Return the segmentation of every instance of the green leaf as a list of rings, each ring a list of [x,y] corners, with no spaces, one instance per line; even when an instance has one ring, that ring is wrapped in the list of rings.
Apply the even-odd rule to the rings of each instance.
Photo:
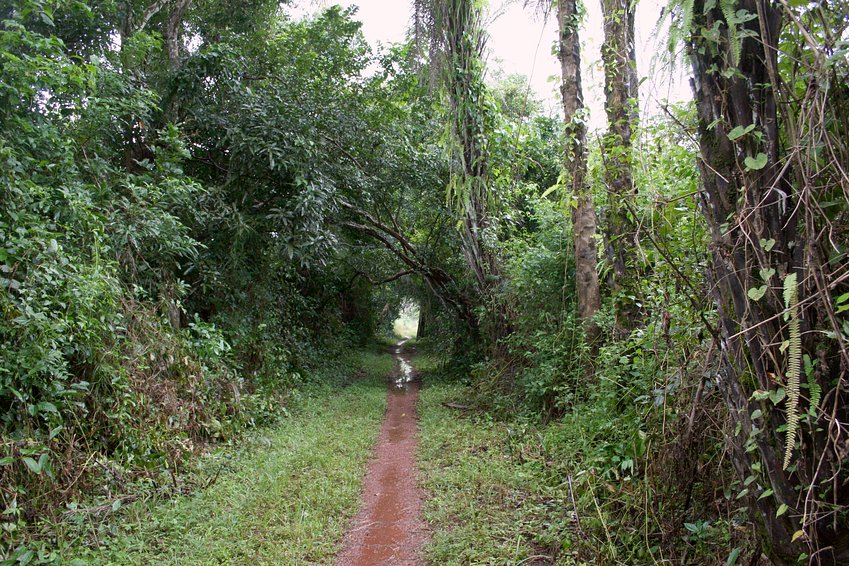
[[[760,277],[761,277],[763,281],[768,282],[771,278],[776,272],[775,268],[763,269],[763,268],[759,270]]]
[[[755,288],[750,288],[747,293],[750,299],[754,301],[759,301],[765,294],[767,290],[767,285],[763,285],[763,286]]]
[[[737,561],[742,551],[741,547],[735,547],[731,552],[728,557],[726,561],[726,566],[733,566]]]
[[[835,305],[837,305],[837,310],[836,308],[835,314],[839,314],[846,311],[849,311],[849,293],[844,293],[838,297],[835,301]]]
[[[25,547],[19,547],[13,555],[12,558],[12,564],[16,564],[19,566],[25,566],[31,563],[35,555],[34,551]]]
[[[540,198],[545,198],[555,191],[559,190],[563,188],[563,185],[562,185],[558,183],[558,184],[553,185],[547,189],[543,192]]]
[[[55,405],[49,402],[43,401],[45,402],[39,402],[36,406],[36,411],[40,413],[54,413],[58,414],[58,411]]]
[[[778,509],[776,513],[776,517],[779,517],[786,513],[788,509],[788,505],[784,504],[781,504]]]
[[[752,124],[745,127],[741,125],[734,128],[729,132],[727,136],[729,140],[734,141],[747,134],[752,131],[756,125]]]
[[[40,475],[42,471],[40,464],[30,457],[23,457],[22,460],[27,468],[32,472]]]
[[[784,388],[780,388],[776,390],[769,393],[769,397],[773,404],[777,405],[785,398],[786,394]]]
[[[774,494],[774,491],[771,489],[766,489],[758,498],[758,500],[760,500],[770,496]]]
[[[773,239],[761,239],[759,242],[761,247],[767,252],[771,251],[775,245],[776,241]]]
[[[764,153],[758,153],[755,157],[747,156],[744,161],[747,170],[751,171],[754,170],[759,170],[763,169],[766,165],[768,161],[768,156]]]
[[[10,456],[5,456],[7,457],[0,458],[0,466],[10,465],[11,464],[15,461],[14,458]]]
[[[755,390],[752,394],[750,398],[751,399],[761,401],[767,399],[769,396],[769,392],[762,390]]]

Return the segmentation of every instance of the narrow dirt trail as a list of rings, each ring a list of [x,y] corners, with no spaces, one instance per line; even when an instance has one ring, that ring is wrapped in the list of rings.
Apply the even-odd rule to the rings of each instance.
[[[410,565],[424,565],[420,554],[422,546],[428,538],[427,528],[421,516],[422,498],[417,485],[416,451],[418,442],[416,406],[420,385],[413,371],[402,341],[393,349],[400,367],[389,384],[386,414],[373,456],[364,481],[361,508],[343,542],[343,549],[336,559],[335,566]]]

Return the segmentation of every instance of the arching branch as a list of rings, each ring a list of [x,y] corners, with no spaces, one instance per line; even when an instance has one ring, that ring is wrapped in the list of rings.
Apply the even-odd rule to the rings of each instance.
[[[344,221],[339,224],[372,238],[381,244],[413,272],[421,276],[432,291],[446,307],[452,310],[471,328],[475,328],[476,324],[471,305],[467,298],[457,291],[458,286],[452,276],[441,268],[429,265],[411,241],[395,228],[384,223],[368,212],[343,201],[342,206],[361,218],[361,222],[350,220]]]

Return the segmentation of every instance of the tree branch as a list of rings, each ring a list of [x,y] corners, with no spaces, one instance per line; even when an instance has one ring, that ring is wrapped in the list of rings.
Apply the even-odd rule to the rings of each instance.
[[[475,323],[471,307],[466,299],[450,288],[454,280],[448,273],[437,267],[428,266],[426,262],[422,260],[415,248],[404,236],[377,220],[368,213],[357,208],[350,204],[343,201],[342,205],[346,208],[364,216],[369,224],[347,221],[341,222],[341,225],[355,230],[372,237],[378,241],[401,261],[410,268],[409,271],[420,274],[433,292],[440,300],[444,304],[455,311],[461,319],[471,326]]]
[[[365,219],[371,226],[389,235],[421,264],[425,263],[421,259],[417,251],[411,242],[399,232],[400,230],[391,228],[366,211],[362,210],[347,202],[342,199],[341,205],[351,211]]]
[[[356,271],[354,278],[355,280],[357,276],[365,278],[371,285],[377,286],[392,282],[405,276],[414,273],[415,271],[411,269],[407,269],[377,281],[367,273],[360,271]]]
[[[138,26],[132,31],[137,32],[143,31],[153,16],[155,15],[164,7],[168,0],[157,0],[145,9]],[[132,9],[129,5],[127,9]]]

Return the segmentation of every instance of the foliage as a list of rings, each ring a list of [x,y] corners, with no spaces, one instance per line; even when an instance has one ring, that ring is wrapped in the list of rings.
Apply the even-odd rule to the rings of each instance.
[[[337,361],[314,380],[321,382],[303,389],[285,422],[274,427],[257,429],[238,444],[218,450],[199,461],[195,482],[208,488],[176,502],[157,498],[120,507],[109,519],[95,525],[102,545],[93,553],[71,537],[78,534],[71,528],[58,554],[64,560],[76,559],[95,564],[113,564],[159,562],[204,563],[217,560],[232,561],[294,562],[324,560],[333,555],[351,517],[356,511],[362,483],[362,471],[379,430],[379,423],[385,408],[384,378],[392,367],[392,357],[362,350]],[[340,384],[356,372],[361,378],[340,391]],[[83,526],[85,509],[76,509],[75,522]],[[267,512],[286,500],[285,512]]]
[[[162,65],[165,14],[154,14],[147,29],[127,31],[119,5],[105,3],[93,8],[82,2],[20,2],[1,12],[0,59],[4,79],[0,89],[0,288],[0,395],[3,453],[0,457],[0,499],[5,533],[0,555],[25,562],[34,556],[25,542],[36,531],[62,519],[66,505],[81,505],[90,498],[135,496],[185,467],[194,453],[280,415],[289,392],[300,386],[321,352],[331,352],[351,336],[344,326],[373,316],[365,312],[346,321],[336,297],[343,288],[338,238],[332,229],[338,192],[350,191],[351,165],[335,136],[356,137],[381,84],[356,80],[366,62],[366,49],[349,14],[332,8],[313,21],[290,22],[269,3],[244,20],[221,19],[228,2],[208,3],[187,15],[185,23],[202,41],[175,69]]]
[[[846,284],[847,15],[843,6],[791,2],[684,0],[671,4],[671,40],[685,46],[693,66],[696,105],[665,106],[665,117],[632,119],[634,93],[620,92],[613,134],[587,147],[579,92],[576,5],[561,3],[567,120],[542,116],[522,76],[485,78],[485,1],[419,2],[408,42],[372,53],[351,10],[331,7],[306,20],[292,20],[278,1],[108,2],[14,0],[0,8],[0,499],[4,535],[0,556],[23,563],[56,559],[47,540],[92,509],[116,509],[144,494],[173,495],[197,454],[287,413],[309,383],[333,380],[319,370],[354,344],[366,345],[412,303],[419,309],[419,344],[465,385],[425,394],[425,468],[430,490],[445,489],[431,504],[431,519],[463,536],[436,533],[435,560],[507,561],[546,556],[563,561],[733,563],[762,550],[774,560],[845,561],[846,510],[844,441],[849,295]],[[580,297],[572,289],[598,276],[601,308],[591,319]],[[438,404],[454,394],[477,410],[473,419],[450,419]],[[135,552],[131,533],[115,541],[116,562]],[[217,497],[230,497],[246,468],[236,467]],[[605,251],[596,254],[595,217],[608,229]],[[321,414],[297,421],[305,434],[318,431]],[[632,10],[609,3],[609,23]],[[573,181],[578,185],[562,200],[552,193]],[[178,515],[156,511],[166,529]],[[632,79],[633,68],[609,62]],[[456,496],[476,484],[468,501]]]

